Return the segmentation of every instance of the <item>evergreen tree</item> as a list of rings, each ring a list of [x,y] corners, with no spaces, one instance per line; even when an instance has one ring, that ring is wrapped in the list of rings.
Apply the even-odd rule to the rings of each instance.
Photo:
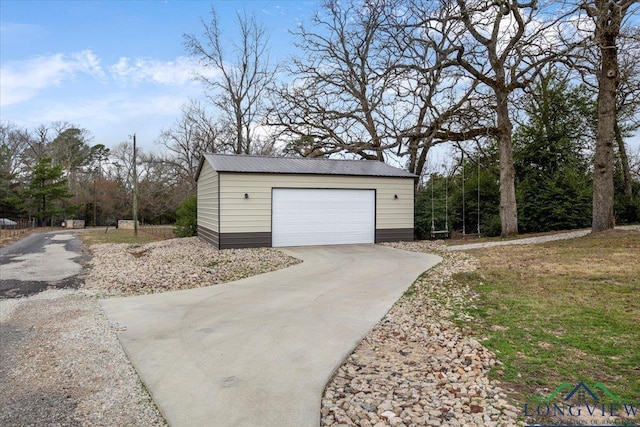
[[[446,230],[459,233],[476,234],[479,228],[482,235],[496,236],[501,234],[501,224],[499,208],[500,195],[499,184],[499,169],[497,147],[496,142],[490,142],[483,150],[459,155],[456,160],[457,164],[453,170],[445,175],[433,174],[425,187],[419,189],[416,194],[415,213],[415,223],[418,239],[429,239],[432,223],[436,230]],[[432,202],[433,204],[433,224],[432,221]]]
[[[448,216],[449,202],[447,195],[448,191],[448,176],[439,174],[432,174],[429,179],[426,185],[417,191],[415,199],[415,226],[418,239],[429,239],[432,228],[436,230],[446,230],[450,225],[447,216]]]
[[[455,230],[469,234],[476,234],[479,228],[482,235],[497,236],[501,234],[501,224],[499,208],[500,196],[498,147],[495,141],[491,140],[483,149],[460,156],[450,190],[451,216],[451,221]]]
[[[517,130],[514,140],[514,152],[517,182],[517,191],[521,231],[532,232],[589,227],[591,223],[591,186],[590,159],[585,153],[593,134],[592,125],[595,115],[595,105],[583,88],[571,86],[566,79],[562,79],[556,73],[549,73],[539,80],[525,108],[529,120]]]
[[[54,166],[51,158],[45,157],[40,159],[33,171],[32,178],[28,188],[25,191],[25,195],[31,200],[31,205],[35,210],[34,216],[38,219],[39,225],[46,225],[47,222],[52,223],[55,215],[61,214],[63,210],[60,202],[73,196],[69,193],[67,180],[63,176],[63,169],[60,165]]]

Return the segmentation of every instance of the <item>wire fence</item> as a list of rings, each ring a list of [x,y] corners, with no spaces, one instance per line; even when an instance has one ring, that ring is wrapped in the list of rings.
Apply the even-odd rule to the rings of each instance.
[[[0,221],[0,239],[9,238],[21,235],[25,233],[34,228],[34,224],[27,219],[22,219],[10,220],[3,217]]]
[[[178,237],[173,233],[174,225],[169,224],[167,225],[140,225],[138,230],[147,234],[164,239],[170,239]]]

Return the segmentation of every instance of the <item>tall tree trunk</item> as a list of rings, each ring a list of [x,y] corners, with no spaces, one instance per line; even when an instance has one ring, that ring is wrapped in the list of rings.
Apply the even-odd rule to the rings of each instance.
[[[621,131],[616,120],[615,129],[615,137],[618,148],[620,159],[622,165],[624,185],[624,194],[627,196],[632,196],[633,194],[631,171],[630,167],[629,160],[624,141],[622,137]]]
[[[614,186],[613,175],[614,155],[613,151],[615,136],[616,112],[616,95],[619,79],[616,43],[617,31],[611,31],[609,27],[598,25],[596,31],[601,53],[601,68],[599,77],[598,110],[598,126],[594,159],[593,192],[593,208],[592,231],[595,232],[614,228]]]
[[[496,109],[497,117],[497,129],[499,156],[500,174],[500,207],[501,235],[505,237],[518,234],[518,224],[517,205],[515,191],[515,171],[513,159],[512,138],[512,124],[509,116],[508,105],[508,93],[496,90],[497,105]]]
[[[242,118],[240,114],[238,113],[239,109],[239,105],[235,105],[236,111],[235,121],[236,121],[235,125],[236,129],[235,128],[236,134],[236,143],[235,154],[243,154],[243,127]]]

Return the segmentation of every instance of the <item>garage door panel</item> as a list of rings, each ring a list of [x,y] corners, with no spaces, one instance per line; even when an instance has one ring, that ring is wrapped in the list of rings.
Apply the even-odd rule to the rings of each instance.
[[[272,204],[272,246],[279,246],[323,245],[340,244],[373,243],[375,238],[375,190],[331,189],[274,189]]]

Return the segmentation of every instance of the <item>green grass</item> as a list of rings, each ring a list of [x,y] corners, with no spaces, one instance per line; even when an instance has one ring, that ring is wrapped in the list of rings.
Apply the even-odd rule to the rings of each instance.
[[[140,244],[149,243],[155,241],[162,240],[159,238],[139,231],[138,236],[136,237],[133,230],[127,230],[111,228],[108,229],[104,228],[98,228],[79,234],[79,235],[86,244],[115,243]]]
[[[475,318],[474,323],[466,324],[477,336],[486,338],[482,343],[494,352],[504,364],[493,369],[490,375],[510,390],[515,401],[522,402],[538,397],[546,397],[565,381],[575,385],[582,381],[589,386],[601,381],[618,398],[640,402],[640,232],[616,230],[566,241],[553,242],[541,245],[499,247],[472,252],[481,262],[480,273],[456,275],[457,281],[470,284],[480,297],[471,313]]]

